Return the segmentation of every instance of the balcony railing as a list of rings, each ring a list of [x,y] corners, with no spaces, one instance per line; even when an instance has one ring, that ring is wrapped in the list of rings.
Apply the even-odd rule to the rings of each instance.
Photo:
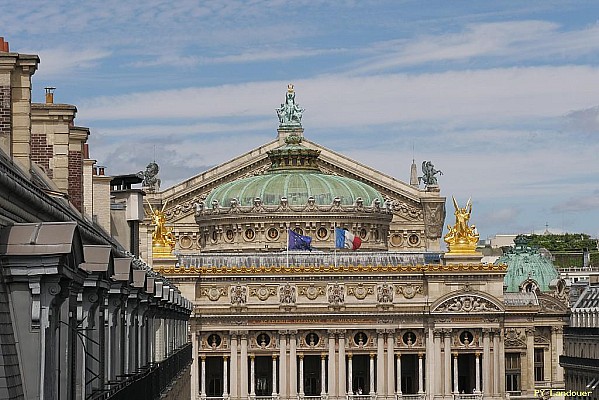
[[[168,387],[181,371],[191,364],[192,360],[192,344],[188,343],[176,351],[167,358],[159,363],[152,364],[142,369],[137,373],[124,376],[122,380],[114,383],[104,390],[92,393],[87,399],[90,400],[150,400],[159,398],[161,393]]]
[[[474,394],[454,394],[453,396],[454,400],[482,400],[483,396],[483,393],[476,393]]]
[[[426,394],[422,393],[423,394],[407,394],[400,393],[396,394],[396,399],[399,400],[423,400],[426,398]]]

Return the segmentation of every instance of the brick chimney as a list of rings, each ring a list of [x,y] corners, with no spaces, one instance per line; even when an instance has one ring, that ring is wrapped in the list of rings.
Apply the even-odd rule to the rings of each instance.
[[[25,172],[29,172],[31,165],[31,121],[30,117],[31,103],[31,77],[36,71],[39,61],[39,56],[13,53],[9,53],[9,47],[4,38],[0,37],[0,148],[22,167]]]
[[[8,53],[9,51],[9,43],[4,40],[4,37],[0,37],[0,52],[3,52]]]

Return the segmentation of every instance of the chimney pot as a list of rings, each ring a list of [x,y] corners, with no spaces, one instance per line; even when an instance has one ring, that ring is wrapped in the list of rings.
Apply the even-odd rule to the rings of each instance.
[[[84,143],[83,146],[83,159],[89,159],[89,147],[88,143]]]
[[[45,91],[46,95],[45,94],[47,104],[53,104],[54,97],[53,96],[54,90],[57,88],[53,87],[44,87]]]
[[[99,166],[98,169],[98,175],[103,176],[105,175],[105,167],[103,166]]]
[[[0,52],[9,52],[9,43],[5,41],[4,42],[4,37],[0,37]]]
[[[98,173],[97,167],[95,166],[93,166],[92,171],[92,175],[97,175]]]

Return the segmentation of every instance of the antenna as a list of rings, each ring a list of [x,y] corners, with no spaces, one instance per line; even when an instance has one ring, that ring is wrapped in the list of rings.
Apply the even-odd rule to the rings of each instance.
[[[154,155],[153,159],[154,158],[153,162],[155,163],[156,161],[156,146],[154,143],[153,147]]]

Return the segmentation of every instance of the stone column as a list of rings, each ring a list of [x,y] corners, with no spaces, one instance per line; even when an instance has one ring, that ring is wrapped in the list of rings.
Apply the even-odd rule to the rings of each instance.
[[[253,399],[255,396],[255,355],[251,353],[250,358],[250,397]]]
[[[452,393],[451,384],[451,329],[443,329],[444,337],[444,369],[443,367],[444,373],[444,394],[449,395]]]
[[[347,387],[347,394],[349,395],[353,394],[353,357],[352,353],[348,353],[347,358],[348,356],[348,366]]]
[[[300,399],[302,399],[304,395],[304,357],[303,353],[299,353],[298,355],[299,363],[299,395]]]
[[[418,391],[419,395],[424,393],[423,380],[423,355],[422,353],[418,353]]]
[[[482,361],[483,375],[483,382],[482,389],[485,394],[491,395],[492,389],[490,367],[491,369],[490,356],[490,328],[482,328],[483,344],[483,357]]]
[[[494,358],[493,367],[493,394],[500,394],[500,389],[499,385],[500,381],[500,361],[499,357],[500,353],[499,348],[500,347],[499,343],[499,339],[500,331],[497,329],[493,329],[493,360]]]
[[[499,385],[499,393],[505,393],[505,356],[504,337],[504,333],[503,329],[500,329],[499,332],[500,341],[499,346],[499,365],[500,371],[499,376],[500,380]]]
[[[279,393],[282,398],[287,397],[289,393],[287,386],[287,375],[288,371],[286,362],[286,358],[287,337],[285,331],[279,331],[279,351],[280,349],[279,358]]]
[[[432,368],[430,370],[431,375],[428,379],[432,379],[432,394],[437,395],[442,393],[441,384],[441,345],[441,341],[442,329],[433,329],[433,351],[434,355],[432,364]]]
[[[224,354],[223,359],[223,398],[227,398],[228,396],[228,356]]]
[[[475,356],[475,380],[476,378],[475,387],[475,393],[480,393],[480,353],[476,351]]]
[[[294,399],[297,398],[297,357],[296,350],[297,348],[296,331],[290,331],[289,340],[289,392],[290,398]]]
[[[424,364],[424,370],[423,370],[426,375],[426,379],[425,388],[423,385],[422,391],[431,394],[433,393],[433,384],[434,380],[431,371],[435,363],[434,356],[433,331],[431,327],[427,329],[425,329],[424,334],[425,351],[424,355],[425,357]]]
[[[206,396],[206,357],[205,355],[201,355],[201,383],[200,394],[201,398],[205,398]]]
[[[374,353],[370,353],[370,381],[369,392],[370,396],[372,396],[376,395],[375,384],[375,360],[374,362],[375,355]]]
[[[238,388],[239,388],[238,373],[238,352],[237,348],[238,346],[237,331],[231,331],[230,342],[231,350],[231,354],[230,373],[231,381],[230,394],[233,399],[237,398],[239,393]]]
[[[384,346],[385,348],[384,339],[384,330],[379,329],[377,332],[377,337],[376,341],[377,345],[376,364],[376,391],[378,395],[383,396],[386,392],[385,388],[384,359]]]
[[[453,363],[453,384],[454,388],[453,390],[454,394],[458,394],[459,393],[458,388],[458,353],[454,351],[453,356],[454,356]]]
[[[558,355],[564,354],[563,343],[564,342],[563,337],[563,326],[553,327],[552,330],[555,331],[555,340],[554,344],[556,351]],[[559,358],[555,365],[556,375],[555,380],[558,384],[564,382],[564,371],[563,367],[559,363]],[[597,326],[596,324],[593,326]]]
[[[394,330],[387,330],[387,372],[385,375],[387,379],[387,395],[390,396],[395,392],[394,377],[395,377],[394,370]]]
[[[273,397],[277,397],[277,355],[273,353],[272,358],[272,395]]]
[[[192,337],[192,361],[191,376],[191,380],[190,385],[191,383],[192,400],[195,400],[199,392],[198,384],[199,380],[198,355],[198,349],[199,345],[197,332],[193,332]]]
[[[347,393],[346,384],[346,370],[345,347],[345,331],[339,331],[338,340],[338,392],[337,392],[340,397]]]
[[[239,370],[240,372],[240,381],[241,387],[239,392],[242,399],[246,399],[248,395],[248,345],[247,332],[242,332],[241,338],[240,361],[240,366]]]
[[[402,380],[401,373],[401,354],[399,353],[397,354],[396,363],[396,393],[400,395],[402,394],[401,385],[401,378]]]
[[[335,361],[335,338],[334,331],[329,331],[328,346],[328,396],[336,396],[335,383],[335,374],[336,370]]]
[[[321,356],[321,396],[327,396],[326,374],[326,353],[322,353]]]
[[[526,390],[527,394],[532,394],[534,390],[535,383],[534,370],[534,338],[535,328],[531,327],[525,329],[526,335],[526,364],[526,368],[522,368],[523,375],[525,375],[527,379],[526,378],[527,385],[522,387],[523,390]]]

